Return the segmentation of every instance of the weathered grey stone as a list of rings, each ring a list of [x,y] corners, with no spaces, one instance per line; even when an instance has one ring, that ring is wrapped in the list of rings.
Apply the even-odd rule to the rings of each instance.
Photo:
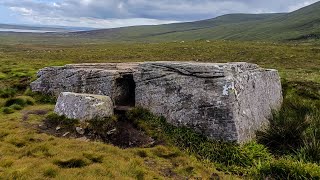
[[[147,62],[145,63],[116,63],[67,65],[63,67],[57,67],[45,68],[39,72],[39,79],[31,84],[32,90],[49,94],[56,94],[66,91],[95,94],[106,95],[110,96],[115,105],[131,105],[141,106],[148,109],[157,114],[165,117],[169,123],[179,126],[186,126],[194,129],[213,139],[220,139],[239,142],[246,142],[254,137],[255,131],[267,124],[273,110],[279,109],[282,102],[281,84],[277,70],[268,70],[260,68],[256,64],[242,63],[207,63],[185,62]]]
[[[159,115],[162,115],[171,123],[178,126],[186,126],[194,129],[214,139],[220,139],[239,142],[239,143],[247,141],[253,138],[256,130],[267,124],[273,110],[279,109],[282,102],[281,84],[277,70],[267,70],[259,68],[257,65],[245,63],[226,63],[222,64],[214,63],[169,62],[151,62],[140,65],[134,76],[136,84],[136,105],[146,108]]]
[[[132,87],[134,91],[134,84],[132,74],[136,68],[139,63],[102,63],[98,64],[78,64],[68,65],[61,67],[50,67],[42,69],[38,73],[38,79],[31,84],[31,89],[35,92],[39,92],[56,96],[57,97],[62,92],[66,92],[87,93],[92,94],[105,95],[111,97],[115,104],[119,105],[127,103],[126,101],[134,99],[134,95],[130,98],[130,92]]]
[[[112,116],[114,113],[113,103],[110,97],[101,95],[83,94],[74,93],[66,92],[62,92],[59,97],[54,111],[58,114],[60,115],[64,115],[69,118],[74,119],[78,119],[82,121],[90,120],[95,118],[99,118],[108,117]]]

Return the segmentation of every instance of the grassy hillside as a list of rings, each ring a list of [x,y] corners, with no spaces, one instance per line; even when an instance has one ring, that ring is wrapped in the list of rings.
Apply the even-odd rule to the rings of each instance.
[[[278,41],[295,40],[320,39],[320,2],[319,2],[309,6],[287,14],[234,14],[221,16],[216,18],[208,20],[186,23],[152,26],[143,26],[93,31],[85,32],[74,34],[75,36],[84,37],[97,37],[104,38],[107,40],[124,40],[128,41],[133,40],[171,41],[178,40],[221,39],[234,40],[274,40]]]
[[[182,23],[168,24],[164,25],[144,26],[129,27],[112,29],[106,29],[91,31],[79,32],[72,34],[80,37],[87,37],[87,36],[104,38],[112,40],[126,40],[143,39],[147,37],[152,37],[156,36],[169,35],[173,33],[184,32],[193,32],[198,30],[214,28],[221,25],[234,24],[232,23],[248,22],[266,19],[280,15],[281,14],[229,14],[231,15],[226,15],[211,19],[193,22]]]
[[[235,40],[271,42],[273,41],[290,42],[294,42],[299,41],[316,43],[320,43],[320,1],[309,6],[290,13],[262,14],[234,14],[226,15],[211,19],[193,22],[160,25],[148,26],[140,26],[97,30],[68,33],[47,33],[43,34],[21,33],[8,33],[0,32],[0,40],[8,44],[27,43],[36,44],[61,44],[94,43],[117,42],[165,42],[203,40]]]

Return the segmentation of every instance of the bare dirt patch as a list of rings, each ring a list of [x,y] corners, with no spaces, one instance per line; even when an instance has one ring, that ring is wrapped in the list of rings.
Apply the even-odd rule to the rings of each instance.
[[[24,111],[23,114],[22,119],[23,121],[27,121],[29,119],[29,115],[45,115],[50,111],[48,110],[32,110],[30,111]]]
[[[97,134],[95,131],[89,128],[83,128],[75,126],[61,126],[57,124],[53,124],[45,120],[37,127],[36,127],[39,132],[48,134],[53,135],[57,137],[70,138],[77,139],[83,141],[98,141],[110,144],[117,146],[121,148],[146,147],[151,147],[157,144],[154,139],[148,136],[142,131],[138,129],[135,125],[127,121],[122,118],[122,119],[114,123],[105,133],[101,134],[101,133]]]

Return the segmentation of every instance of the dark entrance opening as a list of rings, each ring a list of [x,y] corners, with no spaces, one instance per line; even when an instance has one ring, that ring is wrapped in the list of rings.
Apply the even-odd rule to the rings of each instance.
[[[115,105],[118,107],[134,107],[135,105],[135,91],[136,85],[134,81],[133,76],[132,74],[127,74],[125,75],[124,75],[120,78],[116,80],[116,85],[115,87],[117,88],[115,92],[116,93],[115,98]]]

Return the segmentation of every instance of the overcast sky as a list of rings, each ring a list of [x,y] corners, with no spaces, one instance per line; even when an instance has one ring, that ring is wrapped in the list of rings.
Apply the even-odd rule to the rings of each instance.
[[[229,13],[262,13],[285,12],[290,12],[311,4],[320,0],[0,0],[0,23],[28,24],[49,25],[77,26],[82,27],[108,28],[125,26],[168,23],[206,19]]]

